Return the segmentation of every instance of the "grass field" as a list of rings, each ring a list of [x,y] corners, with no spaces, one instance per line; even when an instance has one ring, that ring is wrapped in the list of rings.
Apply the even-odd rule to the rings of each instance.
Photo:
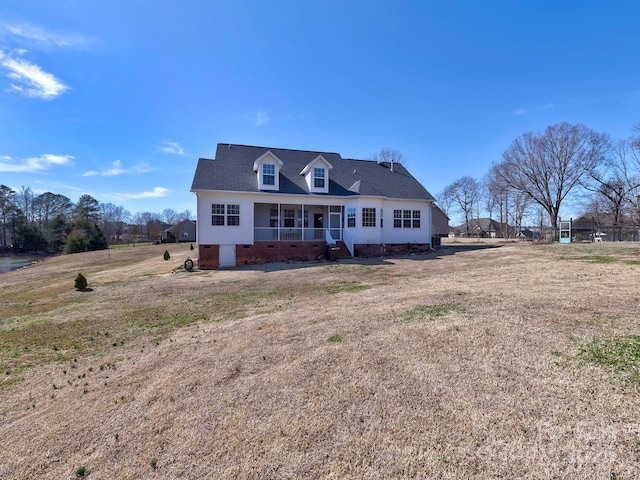
[[[509,478],[632,479],[640,475],[640,244],[598,244],[544,245],[460,242],[423,256],[298,264],[275,264],[229,270],[189,272],[178,269],[191,253],[187,245],[143,246],[49,258],[32,267],[0,275],[0,423],[2,435],[0,478],[104,479],[173,478],[362,478],[479,479]],[[88,278],[90,291],[76,292],[72,282],[79,271]],[[161,258],[167,247],[172,259]]]

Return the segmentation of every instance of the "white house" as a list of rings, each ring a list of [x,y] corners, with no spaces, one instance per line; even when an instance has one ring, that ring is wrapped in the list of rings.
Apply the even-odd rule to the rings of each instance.
[[[400,251],[429,249],[432,235],[432,205],[435,199],[401,164],[366,160],[343,159],[338,153],[316,152],[218,143],[215,159],[199,159],[191,189],[197,196],[197,239],[200,268],[213,268],[296,259],[306,260],[324,257],[328,246],[339,248],[340,256],[375,255]]]

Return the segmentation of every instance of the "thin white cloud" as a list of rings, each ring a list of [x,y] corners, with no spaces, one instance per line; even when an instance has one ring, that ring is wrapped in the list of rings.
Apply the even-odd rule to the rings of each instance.
[[[179,143],[175,142],[165,142],[166,146],[160,149],[164,152],[172,154],[183,155],[185,154],[184,150],[180,145]]]
[[[13,91],[32,98],[52,99],[62,94],[70,88],[50,73],[43,71],[39,66],[21,58],[15,58],[0,52],[0,67],[5,71],[5,75],[14,83],[10,83],[10,87],[7,91]]]
[[[137,165],[127,169],[123,168],[121,160],[117,160],[112,163],[112,167],[101,171],[94,170],[83,173],[82,176],[86,177],[93,176],[116,176],[126,174],[132,174],[145,173],[150,171],[152,169],[147,165],[143,164]]]
[[[137,199],[156,198],[163,197],[167,195],[170,190],[162,187],[156,187],[150,192],[145,192],[133,194],[117,193],[116,196],[122,199]]]
[[[43,187],[58,189],[62,189],[79,192],[84,192],[84,188],[77,187],[69,185],[59,182],[52,182],[36,180],[34,184],[45,186]]]
[[[264,125],[269,122],[270,118],[268,117],[267,113],[261,110],[258,111],[253,113],[252,116],[255,122],[255,126],[260,126]]]
[[[532,112],[549,110],[554,108],[554,102],[550,102],[543,105],[539,105],[534,107],[525,109],[526,108],[518,108],[511,113],[515,116],[529,115]]]
[[[17,40],[29,42],[45,46],[52,46],[62,48],[86,48],[90,46],[92,41],[86,37],[80,35],[64,34],[48,31],[39,27],[25,23],[5,23],[2,28]]]
[[[54,166],[61,165],[68,165],[75,157],[68,155],[61,155],[45,154],[39,157],[32,157],[24,159],[17,159],[7,156],[0,157],[0,172],[25,173],[36,173],[44,171]]]

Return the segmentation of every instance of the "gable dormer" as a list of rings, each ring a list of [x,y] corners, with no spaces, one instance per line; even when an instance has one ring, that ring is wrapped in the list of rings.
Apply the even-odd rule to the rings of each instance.
[[[254,161],[253,170],[257,175],[258,187],[261,190],[268,190],[279,191],[279,175],[283,162],[270,151],[268,151]]]
[[[307,165],[300,173],[300,174],[304,176],[308,187],[311,193],[329,193],[329,172],[333,167],[321,154]]]

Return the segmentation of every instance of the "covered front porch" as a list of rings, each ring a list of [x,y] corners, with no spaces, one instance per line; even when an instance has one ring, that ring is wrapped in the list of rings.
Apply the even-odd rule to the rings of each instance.
[[[273,203],[255,203],[254,208],[254,241],[263,241],[274,242],[283,241],[287,242],[294,241],[323,241],[330,245],[343,240],[343,229],[344,207],[340,205],[316,205]]]

